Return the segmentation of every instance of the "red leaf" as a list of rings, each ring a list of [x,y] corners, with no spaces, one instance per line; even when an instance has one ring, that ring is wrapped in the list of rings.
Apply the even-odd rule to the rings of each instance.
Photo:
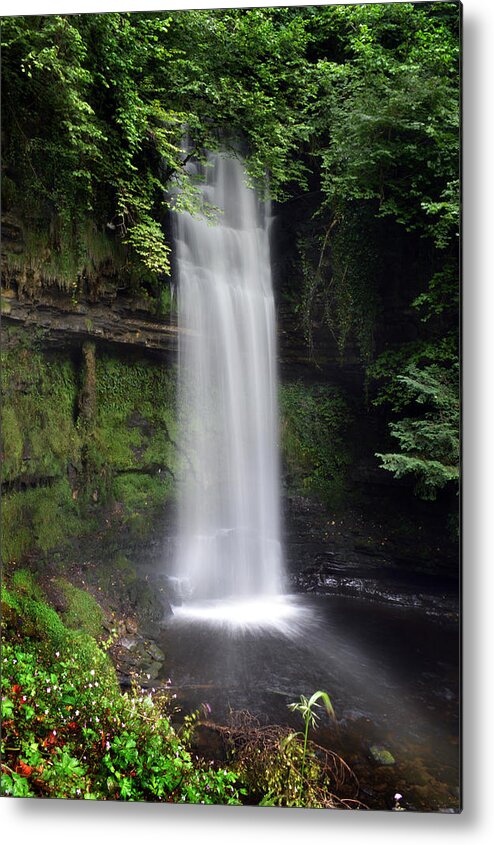
[[[29,777],[33,771],[33,767],[32,767],[21,760],[20,759],[15,768],[16,773],[21,775],[25,777]]]

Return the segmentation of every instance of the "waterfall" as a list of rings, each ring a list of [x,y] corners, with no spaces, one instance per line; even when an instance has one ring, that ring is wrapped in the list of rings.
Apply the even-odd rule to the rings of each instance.
[[[202,175],[201,193],[205,212],[202,216],[182,212],[174,214],[175,244],[178,277],[179,351],[179,407],[180,447],[184,462],[179,500],[179,539],[175,574],[193,599],[260,600],[281,594],[281,561],[277,435],[278,427],[275,317],[268,233],[269,209],[246,184],[242,161],[219,154],[210,154]],[[215,208],[213,223],[205,209]]]

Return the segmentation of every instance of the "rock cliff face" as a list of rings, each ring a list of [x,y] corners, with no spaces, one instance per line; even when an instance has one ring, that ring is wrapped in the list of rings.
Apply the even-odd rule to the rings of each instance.
[[[14,270],[7,254],[17,256],[17,268],[22,267],[23,233],[16,220],[4,219],[2,233],[3,414],[4,466],[2,481],[5,492],[2,522],[13,538],[7,553],[15,559],[37,548],[47,552],[63,540],[64,531],[82,534],[93,520],[114,520],[141,541],[156,533],[155,519],[161,520],[176,491],[178,457],[175,433],[175,367],[179,330],[173,315],[157,316],[155,300],[120,285],[118,277],[106,266],[92,283],[80,279],[72,290],[40,276],[34,279],[32,269]],[[396,558],[400,544],[408,548],[407,567],[415,558],[421,567],[434,548],[443,561],[456,556],[456,545],[448,543],[447,511],[439,506],[417,502],[407,482],[398,482],[380,468],[374,453],[380,450],[384,427],[366,405],[364,370],[356,345],[349,342],[342,352],[316,307],[313,318],[314,349],[309,353],[299,308],[286,292],[301,287],[294,268],[294,244],[287,244],[282,218],[275,233],[274,265],[277,284],[278,338],[283,476],[288,522],[303,524],[294,541],[296,550],[310,529],[304,515],[318,499],[328,516],[339,514],[337,523],[325,520],[324,529],[336,543],[349,534],[353,545],[390,546],[389,553]],[[91,352],[95,411],[90,420],[83,417],[88,348]],[[296,582],[298,565],[304,572],[309,564],[297,553],[289,564]],[[395,324],[402,304],[397,299],[392,310]]]
[[[171,322],[153,315],[144,301],[123,295],[110,303],[91,303],[87,301],[74,301],[66,294],[55,289],[42,289],[35,295],[28,298],[19,293],[14,287],[2,290],[2,314],[6,324],[21,326],[35,333],[42,334],[48,345],[63,347],[79,345],[88,340],[133,347],[137,349],[175,353],[177,346],[177,327]]]
[[[21,225],[10,217],[2,219],[2,491],[2,517],[5,561],[20,560],[31,554],[49,554],[69,539],[111,525],[143,538],[172,494],[176,454],[174,434],[174,372],[177,331],[172,319],[156,316],[156,301],[121,286],[118,276],[108,263],[102,264],[100,276],[76,279],[73,285],[43,274],[44,261],[28,257],[26,241]]]
[[[22,225],[8,214],[2,218],[2,282],[1,305],[5,324],[21,326],[43,338],[48,345],[58,347],[78,346],[87,340],[132,347],[136,349],[174,353],[177,346],[177,328],[171,315],[156,315],[156,299],[146,295],[143,287],[134,286],[134,292],[119,276],[119,269],[106,259],[96,266],[94,276],[61,281],[43,271],[43,261],[34,261],[28,252]]]

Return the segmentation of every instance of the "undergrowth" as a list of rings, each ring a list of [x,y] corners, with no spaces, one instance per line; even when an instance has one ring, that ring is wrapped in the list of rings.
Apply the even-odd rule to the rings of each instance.
[[[10,588],[2,591],[4,634],[2,638],[2,713],[3,719],[1,792],[6,796],[97,799],[107,800],[240,804],[238,777],[233,771],[208,765],[191,753],[189,745],[193,719],[186,719],[180,734],[171,724],[171,702],[168,694],[153,696],[136,686],[128,693],[120,692],[113,666],[107,654],[88,633],[70,630],[42,597],[32,578],[24,572],[13,578]]]
[[[56,588],[60,589],[66,604],[65,609],[60,613],[64,625],[70,629],[83,631],[96,639],[101,637],[103,626],[104,614],[99,604],[89,592],[73,585],[66,578],[57,578],[54,583]]]
[[[222,737],[233,765],[245,784],[249,803],[269,806],[358,809],[363,806],[358,800],[359,784],[353,772],[339,755],[318,745],[312,740],[304,740],[301,735],[284,726],[260,723],[259,719],[247,711],[235,711],[230,714],[230,724],[226,726],[211,725]]]
[[[1,794],[6,796],[216,804],[258,804],[263,806],[358,807],[358,783],[348,766],[336,755],[286,727],[261,725],[249,713],[232,714],[229,726],[212,725],[223,738],[228,751],[229,763],[207,762],[192,750],[193,735],[199,723],[198,712],[182,718],[177,728],[178,710],[168,689],[147,691],[136,684],[125,694],[120,690],[109,650],[118,635],[116,629],[103,641],[101,627],[102,611],[95,599],[65,579],[58,579],[50,586],[64,595],[67,607],[58,614],[32,573],[20,568],[2,586],[2,685]]]

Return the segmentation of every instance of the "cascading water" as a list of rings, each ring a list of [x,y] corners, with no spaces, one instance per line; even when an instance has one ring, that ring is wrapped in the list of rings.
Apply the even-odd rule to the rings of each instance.
[[[236,614],[241,606],[280,596],[282,575],[279,505],[279,477],[277,443],[277,388],[275,318],[268,237],[269,207],[259,202],[254,191],[246,186],[242,162],[222,155],[209,155],[202,190],[204,206],[218,209],[214,220],[185,213],[175,214],[175,237],[178,272],[179,348],[179,416],[182,452],[186,457],[179,507],[179,538],[176,575],[192,599],[236,599]]]
[[[457,678],[456,639],[446,625],[437,626],[427,614],[409,616],[408,609],[337,595],[283,596],[279,519],[275,332],[267,231],[269,212],[244,185],[244,172],[240,161],[211,155],[202,192],[204,203],[221,209],[216,222],[177,213],[175,227],[179,282],[179,398],[180,448],[183,464],[179,513],[179,541],[174,570],[185,599],[174,606],[172,618],[167,617],[165,639],[167,664],[183,710],[206,707],[220,725],[235,711],[260,713],[271,724],[286,722],[286,703],[316,690],[327,689],[338,713],[344,713],[336,737],[352,751],[385,735],[401,752],[403,781],[415,789],[417,747],[432,784],[457,784],[456,717],[446,705],[454,695],[454,681],[443,689],[445,706],[438,708],[438,686],[430,699],[431,679]],[[419,681],[415,695],[410,688],[411,676]],[[412,644],[404,661],[402,642]],[[350,562],[348,572],[354,580],[354,564]],[[399,585],[404,572],[396,570]]]

